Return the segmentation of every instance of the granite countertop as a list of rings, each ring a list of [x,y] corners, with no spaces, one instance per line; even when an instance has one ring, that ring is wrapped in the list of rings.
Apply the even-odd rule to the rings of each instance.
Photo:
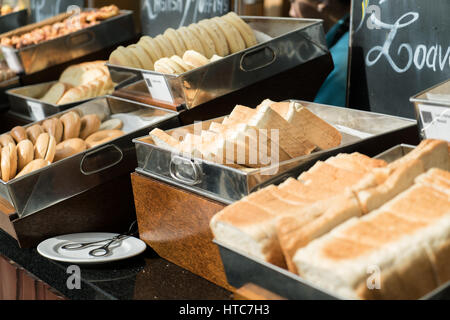
[[[39,255],[35,249],[21,249],[13,238],[0,230],[0,255],[5,257],[22,267],[37,278],[48,284],[67,298],[80,300],[85,299],[143,299],[147,300],[168,299],[214,299],[219,300],[232,298],[230,292],[215,285],[210,282],[159,257],[154,251],[149,248],[138,257],[118,262],[94,266],[80,266],[81,272],[81,288],[69,290],[66,283],[71,274],[67,273],[68,264],[51,261]]]

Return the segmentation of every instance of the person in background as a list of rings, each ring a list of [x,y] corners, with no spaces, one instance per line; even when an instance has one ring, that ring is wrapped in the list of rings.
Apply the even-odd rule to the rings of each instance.
[[[311,18],[322,19],[324,28],[326,35],[326,41],[334,62],[334,69],[327,78],[320,89],[314,101],[318,103],[345,107],[346,103],[347,73],[349,42],[349,28],[351,0],[291,0],[290,16],[300,18]]]

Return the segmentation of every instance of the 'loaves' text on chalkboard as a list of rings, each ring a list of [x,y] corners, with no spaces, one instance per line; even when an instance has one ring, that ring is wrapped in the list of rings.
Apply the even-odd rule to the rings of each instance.
[[[410,97],[438,83],[450,78],[450,21],[449,17],[450,9],[450,0],[353,0],[350,44],[349,101],[349,106],[369,109],[373,111],[412,118],[416,117],[412,106],[409,101]]]
[[[151,36],[155,36],[162,33],[169,27],[176,29],[182,26],[197,22],[202,19],[223,15],[230,11],[230,0],[141,0],[141,11],[142,33]]]

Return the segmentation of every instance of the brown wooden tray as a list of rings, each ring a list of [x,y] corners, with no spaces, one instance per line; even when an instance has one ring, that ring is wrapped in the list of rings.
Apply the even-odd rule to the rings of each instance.
[[[209,226],[211,217],[226,206],[220,203],[144,176],[134,172],[131,176],[140,238],[144,241],[162,257],[230,291],[235,291],[227,282],[223,266],[217,246],[212,242],[213,236]]]

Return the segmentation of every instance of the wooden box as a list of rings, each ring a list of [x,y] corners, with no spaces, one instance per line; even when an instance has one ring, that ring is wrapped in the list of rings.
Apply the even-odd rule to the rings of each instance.
[[[133,172],[131,176],[140,238],[144,241],[162,257],[226,289],[234,291],[233,287],[228,284],[219,252],[218,247],[212,242],[213,236],[209,226],[210,219],[226,205],[165,183]]]

